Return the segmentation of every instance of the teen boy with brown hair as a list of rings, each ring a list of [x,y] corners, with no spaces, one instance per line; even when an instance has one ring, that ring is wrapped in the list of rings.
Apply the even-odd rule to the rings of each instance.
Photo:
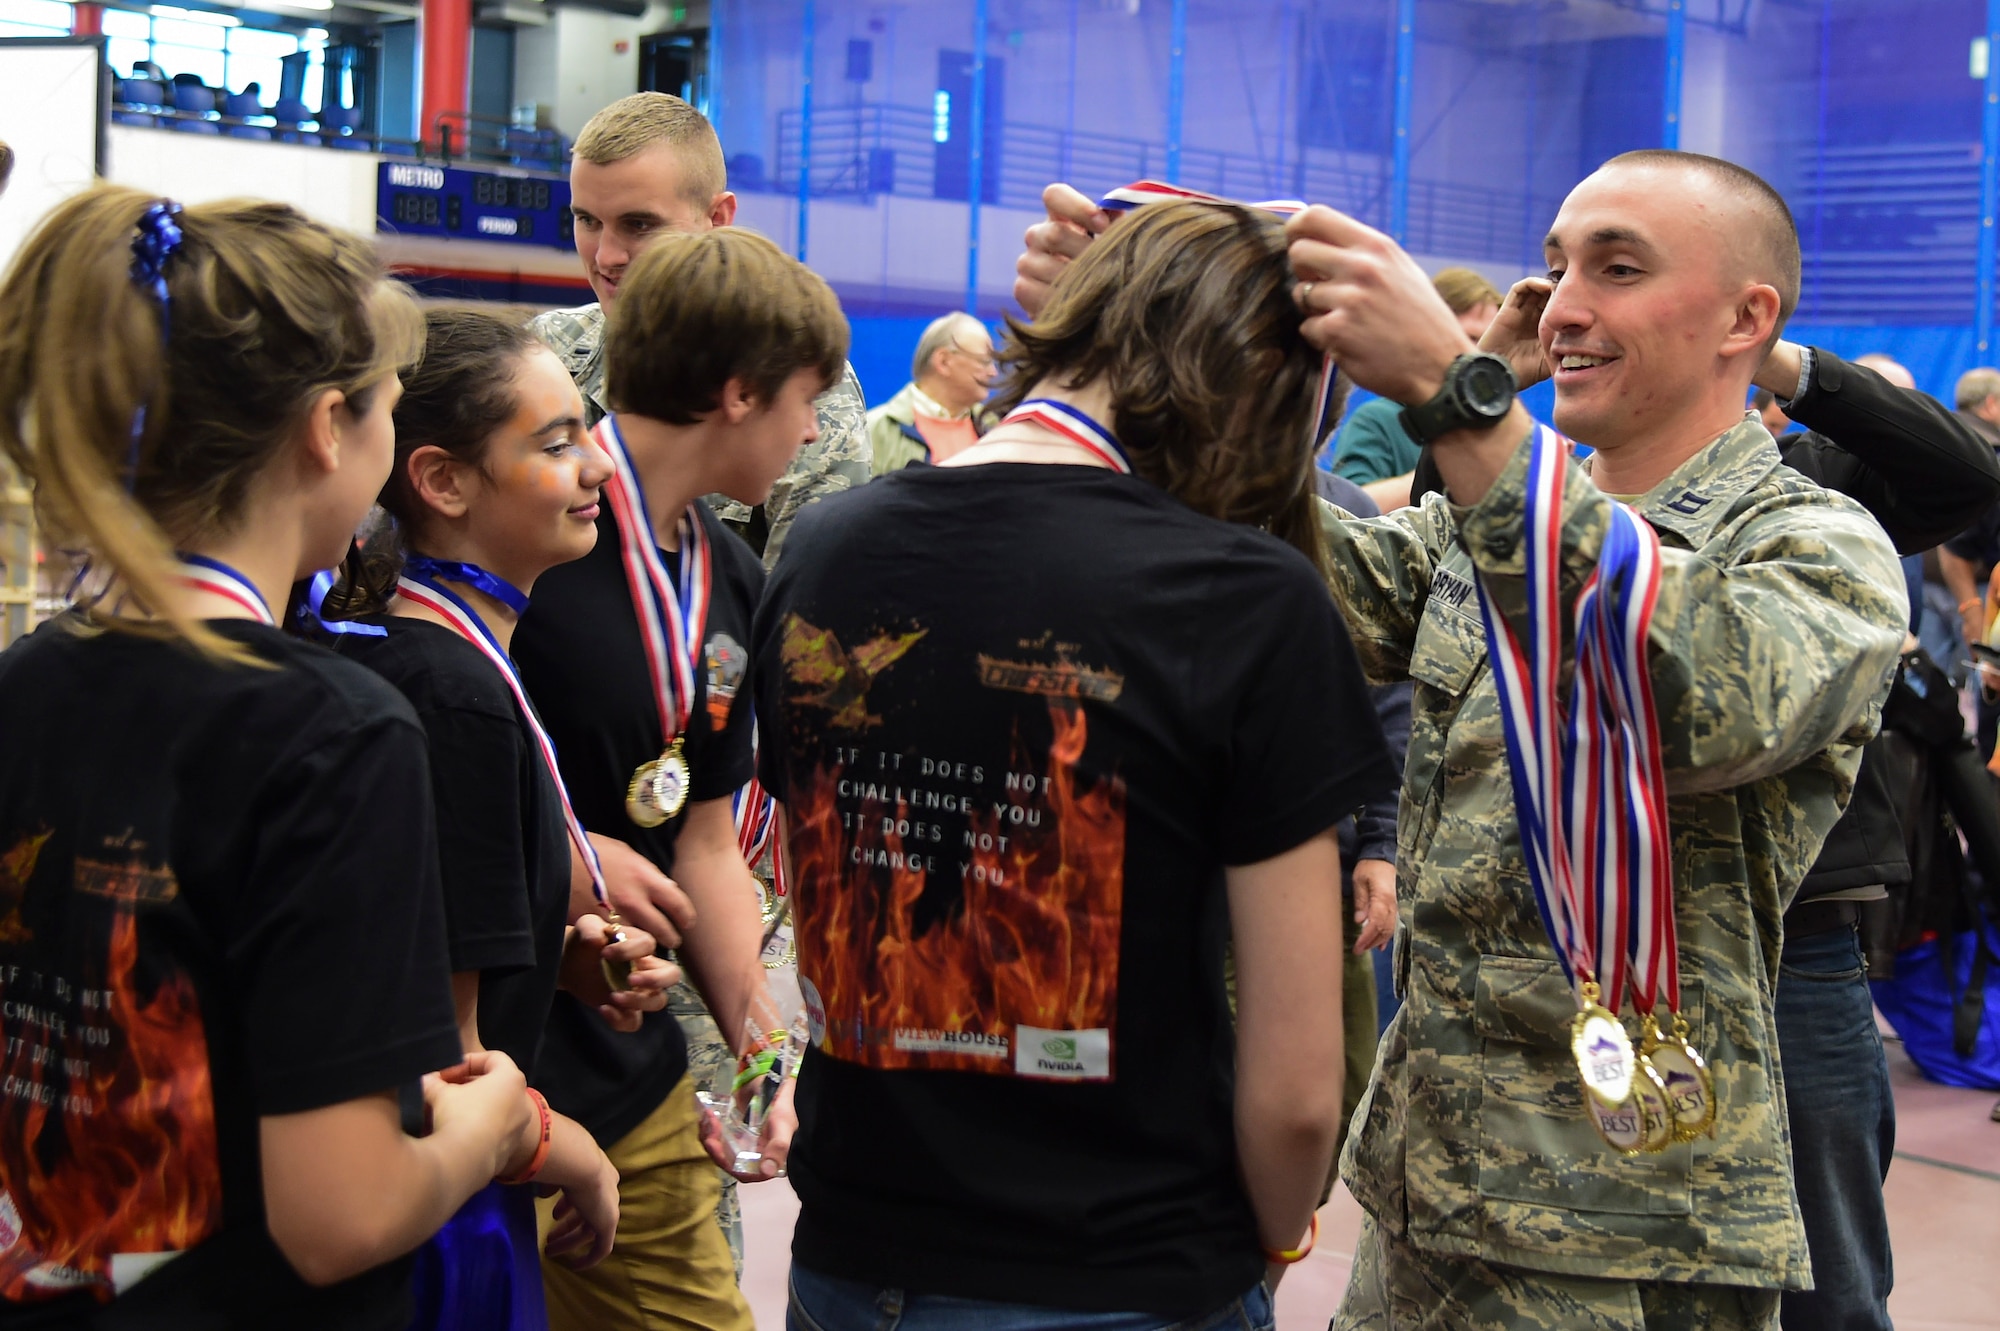
[[[819,432],[814,402],[843,372],[849,330],[827,285],[757,234],[724,228],[662,236],[624,270],[610,321],[605,389],[611,411],[596,435],[621,469],[608,490],[593,554],[546,574],[514,640],[514,656],[556,746],[578,815],[600,849],[610,881],[673,878],[696,904],[699,918],[682,939],[679,957],[733,1047],[763,983],[757,889],[737,844],[729,797],[753,775],[747,651],[764,573],[754,553],[700,499],[712,493],[755,506]],[[683,1032],[670,1014],[650,1014],[637,1035],[612,1035],[579,1004],[558,1003],[542,1060],[550,1102],[591,1129],[621,1174],[621,1223],[612,1257],[587,1274],[545,1267],[551,1324],[557,1328],[751,1327],[724,1234],[715,1222],[720,1180],[704,1150]],[[793,1120],[787,1098],[772,1115],[763,1178],[783,1166]],[[651,774],[679,763],[680,795],[648,803]],[[692,680],[692,693],[659,687],[661,677]]]

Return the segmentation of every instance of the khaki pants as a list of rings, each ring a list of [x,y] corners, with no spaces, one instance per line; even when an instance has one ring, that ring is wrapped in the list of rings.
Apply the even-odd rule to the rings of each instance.
[[[753,1331],[752,1317],[737,1285],[731,1251],[716,1221],[720,1173],[700,1144],[693,1080],[685,1076],[659,1108],[607,1151],[620,1176],[620,1218],[616,1245],[603,1263],[581,1273],[545,1260],[543,1270],[551,1331]],[[542,1199],[538,1209],[544,1235],[551,1224],[554,1199]]]
[[[1490,1264],[1474,1259],[1425,1252],[1382,1231],[1371,1217],[1364,1217],[1347,1293],[1330,1331],[1770,1331],[1778,1326],[1779,1291],[1731,1286],[1622,1281],[1569,1276]]]

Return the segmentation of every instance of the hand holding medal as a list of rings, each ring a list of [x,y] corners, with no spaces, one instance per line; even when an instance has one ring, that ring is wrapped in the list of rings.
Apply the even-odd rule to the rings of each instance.
[[[1709,1129],[1716,1113],[1712,1082],[1681,1018],[1664,776],[1645,650],[1660,574],[1657,534],[1629,508],[1616,502],[1599,567],[1579,596],[1574,697],[1566,715],[1559,698],[1562,628],[1559,553],[1567,450],[1559,435],[1539,426],[1531,443],[1523,544],[1527,598],[1525,647],[1479,582],[1481,612],[1498,689],[1524,857],[1540,913],[1579,1005],[1570,1036],[1586,1110],[1601,1138],[1623,1155],[1658,1151]],[[1629,985],[1645,1028],[1637,1052],[1616,1011]],[[1674,1028],[1673,1042],[1661,1042],[1652,1011],[1663,972]]]

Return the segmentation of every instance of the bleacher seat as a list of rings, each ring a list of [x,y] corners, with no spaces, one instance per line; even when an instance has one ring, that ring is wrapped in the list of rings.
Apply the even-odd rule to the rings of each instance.
[[[122,107],[162,108],[167,103],[164,87],[159,83],[143,79],[118,80],[114,92],[114,101]],[[140,110],[120,109],[113,112],[114,123],[148,127],[158,126],[159,116]]]
[[[226,115],[235,118],[259,117],[268,114],[255,93],[246,91],[230,94],[226,97],[223,109]],[[272,130],[260,126],[242,125],[231,125],[224,130],[227,135],[235,138],[267,141],[273,138]]]
[[[271,107],[271,113],[279,128],[278,138],[283,142],[311,146],[321,146],[322,140],[319,135],[299,130],[300,123],[313,121],[313,113],[301,100],[294,98],[281,98]]]
[[[215,93],[207,87],[177,81],[173,89],[173,103],[176,110],[189,115],[205,114],[215,109]],[[222,128],[211,121],[180,118],[174,120],[172,127],[177,131],[219,136]]]
[[[352,133],[358,126],[361,114],[359,108],[327,106],[322,108],[318,116],[318,123],[321,129],[333,134],[343,134]]]

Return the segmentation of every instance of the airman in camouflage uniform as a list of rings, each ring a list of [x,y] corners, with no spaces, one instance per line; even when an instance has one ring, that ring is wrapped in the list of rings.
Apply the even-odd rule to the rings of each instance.
[[[867,483],[870,478],[872,460],[862,388],[850,363],[840,381],[816,400],[819,439],[801,449],[790,468],[772,487],[759,524],[751,507],[718,494],[706,500],[724,522],[755,546],[759,546],[767,569],[774,566],[791,522],[808,502]],[[585,400],[586,423],[593,426],[611,409],[605,399],[604,312],[598,303],[547,312],[530,321],[531,331],[561,357]]]
[[[1664,576],[1649,645],[1668,777],[1684,1015],[1713,1072],[1721,1111],[1713,1136],[1651,1156],[1618,1157],[1588,1124],[1567,1037],[1575,1006],[1525,875],[1496,688],[1480,619],[1474,570],[1521,632],[1526,447],[1521,448],[1476,508],[1455,511],[1442,494],[1382,519],[1359,520],[1325,507],[1335,594],[1371,678],[1416,682],[1399,836],[1401,909],[1395,968],[1402,999],[1341,1165],[1342,1178],[1370,1216],[1340,1327],[1462,1324],[1550,1327],[1765,1326],[1775,1314],[1778,1290],[1809,1282],[1805,1243],[1793,1196],[1773,1010],[1782,912],[1845,804],[1864,741],[1872,735],[1908,617],[1900,570],[1885,535],[1860,506],[1783,468],[1770,434],[1750,415],[1633,504],[1662,537]],[[1562,586],[1568,604],[1596,564],[1610,507],[1580,468],[1571,468],[1563,501]],[[1671,1286],[1749,1286],[1697,1300]]]

